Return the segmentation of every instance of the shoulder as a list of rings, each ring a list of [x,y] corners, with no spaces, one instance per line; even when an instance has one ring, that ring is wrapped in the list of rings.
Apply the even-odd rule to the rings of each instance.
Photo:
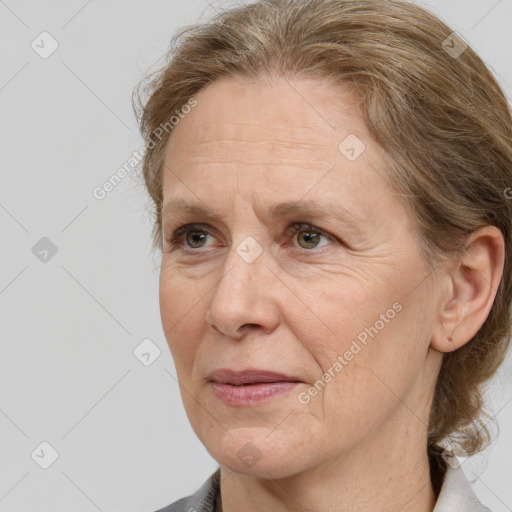
[[[203,484],[195,493],[189,496],[182,498],[175,502],[155,512],[215,512],[215,507],[217,498],[220,491],[220,468],[218,468]]]

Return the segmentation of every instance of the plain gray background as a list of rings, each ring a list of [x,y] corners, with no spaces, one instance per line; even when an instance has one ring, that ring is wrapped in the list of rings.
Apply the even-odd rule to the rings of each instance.
[[[147,198],[133,171],[101,201],[93,193],[142,145],[130,103],[133,87],[165,51],[176,28],[205,19],[228,2],[161,0],[86,0],[61,1],[0,0],[0,86],[1,160],[0,215],[1,256],[0,277],[1,349],[0,358],[0,511],[153,511],[195,491],[217,466],[193,433],[182,406],[174,368],[161,327],[158,300],[158,256],[151,253]],[[508,96],[512,96],[512,0],[433,0],[420,3],[436,13],[464,38],[491,67]],[[512,451],[512,367],[510,356],[487,395],[501,428],[496,443],[479,456],[463,461],[463,467],[479,498],[496,512],[511,511],[510,458]],[[133,354],[137,346],[145,339],[152,351],[152,363],[147,367]],[[39,54],[50,51],[52,44],[58,44],[56,51],[45,59]],[[54,449],[58,458],[46,469],[40,466],[51,463]]]

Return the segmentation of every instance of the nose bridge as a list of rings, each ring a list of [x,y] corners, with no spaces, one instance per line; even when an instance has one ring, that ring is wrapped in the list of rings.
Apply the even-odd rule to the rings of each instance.
[[[242,241],[232,245],[226,258],[223,275],[214,290],[208,310],[206,319],[209,324],[215,326],[223,333],[235,337],[239,328],[246,324],[263,326],[269,332],[277,322],[277,313],[271,298],[271,289],[268,282],[270,271],[267,267],[269,263],[268,254],[260,243],[252,236],[246,236]]]
[[[220,288],[225,288],[238,295],[241,292],[248,297],[256,291],[254,288],[259,283],[258,277],[261,273],[267,264],[263,247],[253,236],[246,236],[242,241],[235,244],[230,248],[225,264],[225,271],[217,289],[217,295],[221,291]]]
[[[238,193],[233,196],[233,210],[235,214],[233,218],[232,246],[227,257],[225,267],[228,272],[224,278],[234,279],[235,283],[241,279],[243,281],[242,285],[252,286],[255,276],[254,274],[262,271],[261,267],[265,260],[264,247],[269,247],[262,238],[265,230],[258,218],[255,214],[252,202],[248,193],[243,193],[240,189],[240,184],[238,181],[237,186]],[[261,244],[255,237],[259,237]],[[234,283],[230,283],[232,287]]]

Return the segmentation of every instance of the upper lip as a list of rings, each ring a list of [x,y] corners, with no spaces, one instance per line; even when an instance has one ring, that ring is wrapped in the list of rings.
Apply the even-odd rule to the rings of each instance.
[[[261,369],[248,369],[240,371],[236,371],[228,368],[221,368],[211,372],[207,378],[210,381],[228,384],[239,385],[257,383],[282,382],[301,382],[301,380],[294,376]]]

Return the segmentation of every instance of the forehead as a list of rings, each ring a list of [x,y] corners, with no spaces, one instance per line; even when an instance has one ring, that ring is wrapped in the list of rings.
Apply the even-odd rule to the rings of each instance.
[[[203,88],[195,97],[197,104],[174,128],[170,135],[165,154],[165,167],[177,172],[186,167],[188,176],[198,166],[209,164],[228,164],[270,166],[292,166],[297,169],[328,169],[355,143],[356,158],[360,152],[364,158],[341,160],[342,167],[358,168],[363,161],[381,168],[385,158],[381,149],[371,136],[365,125],[359,96],[347,85],[333,85],[321,80],[291,80],[281,77],[275,78],[270,82],[254,81],[238,77],[223,77]]]
[[[253,193],[270,201],[297,200],[307,193],[311,200],[330,199],[363,210],[370,214],[372,208],[383,204],[383,182],[382,177],[385,158],[379,146],[371,137],[364,123],[358,96],[351,89],[331,85],[319,80],[290,81],[282,78],[269,83],[254,82],[244,79],[230,77],[217,80],[200,91],[195,97],[197,104],[173,129],[166,150],[163,180],[164,204],[172,197],[182,196],[227,208],[235,193],[249,198]],[[348,146],[352,146],[361,154],[351,161],[343,154]]]
[[[205,150],[208,143],[236,141],[240,143],[264,142],[295,141],[294,145],[288,148],[292,151],[299,149],[307,151],[308,147],[314,150],[337,142],[345,134],[355,133],[366,139],[369,135],[363,122],[359,98],[354,91],[347,86],[333,86],[323,80],[291,80],[283,77],[275,78],[270,82],[255,81],[238,77],[223,77],[206,86],[196,95],[197,105],[171,134],[169,145],[174,151],[178,147],[187,147],[187,154],[193,154],[195,150]],[[275,149],[280,149],[277,143]]]

